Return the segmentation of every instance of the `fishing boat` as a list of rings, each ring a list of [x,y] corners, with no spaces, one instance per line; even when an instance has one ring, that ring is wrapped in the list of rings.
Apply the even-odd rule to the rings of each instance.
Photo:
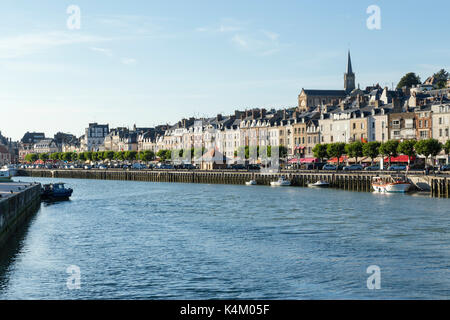
[[[65,184],[63,183],[56,183],[52,184],[44,184],[41,190],[41,199],[48,200],[68,200],[74,191],[70,188],[65,188]]]
[[[331,185],[327,182],[323,180],[320,180],[314,183],[310,183],[309,182],[308,187],[319,188],[326,188],[330,186]]]
[[[412,185],[407,178],[397,177],[393,177],[391,176],[387,178],[376,177],[373,179],[372,186],[375,192],[384,193],[404,193],[409,191]]]
[[[244,183],[249,186],[256,185],[257,185],[257,184],[256,180],[251,180]]]
[[[11,179],[10,171],[5,169],[1,169],[0,172],[0,182],[9,182],[13,181]]]
[[[290,186],[291,184],[291,182],[283,176],[281,176],[277,181],[273,181],[271,182],[271,186]]]

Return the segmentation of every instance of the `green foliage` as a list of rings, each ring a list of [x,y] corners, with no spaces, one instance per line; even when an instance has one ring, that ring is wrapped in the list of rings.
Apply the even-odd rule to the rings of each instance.
[[[402,77],[397,86],[397,89],[401,89],[401,88],[406,86],[406,87],[410,88],[414,85],[420,84],[421,82],[420,77],[413,72],[409,72],[404,76]]]
[[[146,150],[139,153],[139,158],[141,161],[148,162],[154,160],[155,156],[154,152],[150,150]]]
[[[408,155],[406,156],[412,157],[416,155],[415,146],[415,144],[418,142],[414,140],[405,140],[400,143],[399,142],[398,148],[397,150],[399,154]]]
[[[113,151],[104,151],[103,154],[103,158],[106,160],[110,160],[110,161],[114,159],[115,152]]]
[[[81,161],[83,162],[87,160],[85,154],[85,152],[80,152],[77,156],[77,160]]]
[[[327,149],[327,144],[316,144],[312,150],[314,155],[314,157],[319,158],[322,162],[322,159],[327,157],[328,156]]]
[[[346,145],[345,148],[346,153],[349,157],[356,158],[356,162],[358,159],[358,158],[363,157],[363,143],[360,141],[356,141],[352,143]]]
[[[157,157],[160,158],[161,162],[162,160],[163,162],[171,159],[171,154],[172,154],[171,150],[167,150],[163,149],[157,152]]]
[[[136,160],[137,156],[137,151],[126,151],[124,155],[125,159],[131,161]]]
[[[430,155],[431,156],[435,157],[438,153],[439,154],[442,149],[442,145],[438,140],[434,139],[425,139],[427,140],[422,140],[418,141],[415,145],[415,149],[417,153],[422,155],[426,157],[427,159]]]
[[[32,153],[30,153],[25,156],[25,160],[28,162],[32,162],[30,163],[37,161],[39,158],[38,154]]]
[[[121,161],[125,160],[125,153],[122,151],[117,151],[119,152],[115,152],[113,158],[113,159]]]
[[[363,155],[372,159],[372,163],[373,161],[373,159],[377,157],[380,153],[379,148],[380,150],[381,143],[376,141],[371,141],[373,142],[370,142],[363,144]]]
[[[444,69],[442,69],[433,75],[436,80],[436,82],[435,87],[438,89],[446,88],[447,84],[447,80],[449,79],[449,73]]]
[[[288,153],[288,149],[285,146],[281,145],[279,147],[279,157],[282,158],[286,158]]]
[[[443,148],[446,154],[449,155],[450,153],[450,140],[446,140],[448,141],[443,145]]]
[[[327,145],[327,154],[329,158],[337,157],[338,163],[339,165],[339,158],[343,155],[345,154],[346,145],[347,144],[338,142],[336,143],[332,143]]]
[[[42,153],[40,154],[39,155],[39,159],[45,162],[49,159],[49,155],[46,153]]]
[[[50,160],[59,160],[60,158],[60,153],[58,152],[57,152],[50,154],[49,157]]]

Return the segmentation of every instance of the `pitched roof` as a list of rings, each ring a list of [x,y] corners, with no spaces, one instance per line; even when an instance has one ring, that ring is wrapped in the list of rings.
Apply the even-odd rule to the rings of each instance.
[[[346,96],[346,94],[345,90],[325,90],[307,89],[303,89],[306,95],[313,96]]]

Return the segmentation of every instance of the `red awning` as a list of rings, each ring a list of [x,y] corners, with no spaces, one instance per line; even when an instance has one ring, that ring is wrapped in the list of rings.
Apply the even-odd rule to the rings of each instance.
[[[408,156],[406,155],[402,155],[395,157],[391,157],[391,162],[402,162],[407,163],[408,161]],[[384,160],[384,162],[389,162],[389,157],[386,157]],[[416,161],[415,160],[415,157],[411,157],[410,160],[412,162]]]
[[[289,159],[289,163],[314,163],[318,162],[318,159],[316,158],[304,158],[296,159],[298,158],[294,158],[290,160]]]
[[[345,162],[348,158],[347,156],[341,156],[339,159],[339,163],[341,163]],[[338,161],[337,162],[337,157],[331,159],[329,159],[328,162],[333,163],[337,163]]]

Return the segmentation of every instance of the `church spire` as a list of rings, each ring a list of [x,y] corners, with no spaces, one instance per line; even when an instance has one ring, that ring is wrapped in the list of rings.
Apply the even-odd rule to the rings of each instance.
[[[352,69],[351,58],[350,53],[350,49],[348,52],[348,57],[347,70],[347,74],[351,74],[353,73]]]
[[[353,73],[351,61],[350,50],[348,52],[348,56],[347,71],[344,75],[344,88],[347,93],[349,93],[353,90],[355,89],[355,74]]]

